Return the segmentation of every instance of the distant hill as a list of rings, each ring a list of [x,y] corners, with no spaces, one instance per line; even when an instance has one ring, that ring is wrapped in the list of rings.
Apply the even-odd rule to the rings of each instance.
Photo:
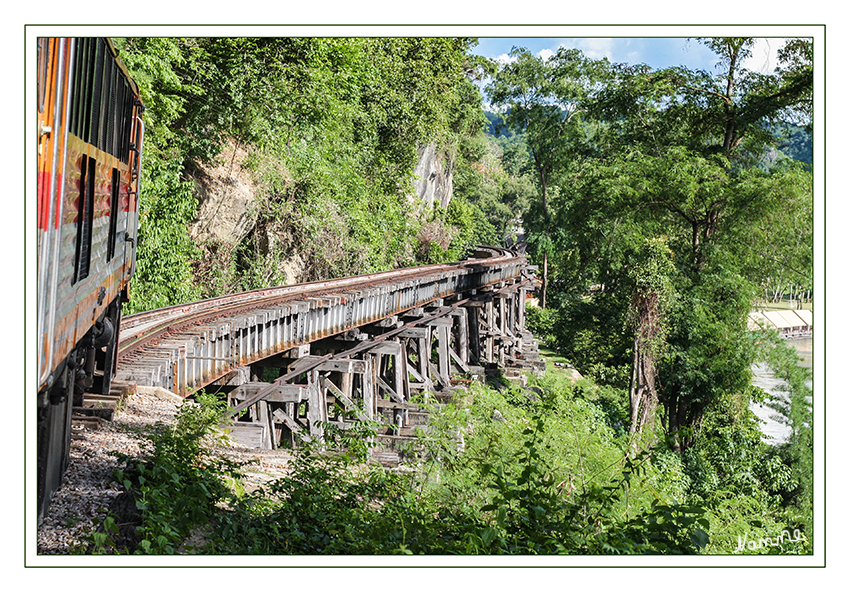
[[[811,131],[801,126],[783,125],[777,125],[775,135],[781,139],[777,146],[778,150],[790,158],[807,164],[812,165],[813,161],[813,135]]]
[[[779,153],[793,160],[812,165],[813,161],[812,132],[804,127],[786,124],[776,124],[774,128],[774,134],[777,138],[777,145],[768,158],[772,161],[776,160]],[[511,136],[514,132],[504,128],[504,120],[502,114],[484,109],[484,114],[487,120],[484,133],[494,136],[502,135]]]
[[[485,127],[485,134],[496,136],[500,126],[503,126],[503,119],[502,115],[488,110],[484,110],[484,114],[487,119],[487,123]],[[502,128],[501,133],[512,133]]]

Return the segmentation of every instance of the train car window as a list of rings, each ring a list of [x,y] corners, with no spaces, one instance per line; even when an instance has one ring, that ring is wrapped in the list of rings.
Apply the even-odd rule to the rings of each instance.
[[[38,97],[38,111],[43,113],[46,94],[49,53],[48,38],[38,38],[38,87],[37,91]]]
[[[79,40],[75,40],[74,47],[74,53],[72,61],[73,65],[73,69],[71,75],[71,88],[70,107],[68,125],[69,132],[75,135],[79,136],[79,125],[80,115],[79,111],[80,99],[80,81],[81,59],[80,61],[81,50]]]
[[[128,90],[126,80],[120,75],[120,71],[116,68],[119,74],[117,78],[115,104],[115,154],[121,161],[126,163],[127,153],[126,138],[127,134],[125,130],[127,129],[126,112],[126,105]]]
[[[81,167],[80,188],[80,196],[78,202],[77,229],[75,263],[73,284],[89,276],[91,257],[92,228],[94,215],[94,200],[95,170],[96,160],[83,154]]]
[[[74,68],[73,77],[72,108],[70,116],[70,132],[82,139],[87,140],[86,123],[87,106],[90,100],[90,87],[89,82],[92,77],[92,71],[93,60],[91,54],[91,39],[76,39],[75,44]]]
[[[102,99],[102,107],[101,119],[102,123],[101,146],[104,151],[111,154],[113,153],[114,137],[113,139],[114,127],[114,71],[112,59],[110,55],[104,62],[104,83]]]
[[[102,123],[101,119],[104,100],[103,96],[104,76],[104,57],[105,43],[101,38],[97,39],[95,65],[92,100],[90,104],[91,114],[91,126],[89,134],[89,142],[99,148],[102,134]]]
[[[122,77],[122,82],[121,86],[122,92],[121,100],[122,110],[120,114],[120,143],[118,149],[118,155],[122,162],[126,164],[129,163],[133,116],[134,112],[134,95],[127,80]]]
[[[83,38],[74,40],[77,48],[75,53],[70,131],[81,139],[118,158],[125,164],[129,162],[130,141],[134,103],[130,84],[117,64],[104,39]]]
[[[117,168],[112,168],[110,209],[109,218],[109,230],[107,252],[107,261],[111,260],[115,254],[116,236],[118,216],[118,203],[120,187],[120,176]]]
[[[96,129],[99,121],[100,93],[100,81],[102,77],[102,70],[99,66],[100,59],[97,40],[84,38],[78,40],[80,48],[76,55],[78,64],[76,80],[75,109],[77,116],[76,135],[88,143],[96,144]]]

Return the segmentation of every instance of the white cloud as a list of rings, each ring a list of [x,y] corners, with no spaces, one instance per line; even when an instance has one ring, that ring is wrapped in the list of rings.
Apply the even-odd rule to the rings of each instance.
[[[600,59],[604,57],[610,60],[614,54],[614,46],[619,40],[611,38],[587,38],[579,40],[578,48],[582,50],[587,57],[593,59]]]
[[[753,71],[763,73],[772,73],[775,68],[779,65],[778,56],[778,50],[784,45],[786,40],[782,38],[757,38],[752,50],[752,55],[749,59],[745,61],[744,66]]]

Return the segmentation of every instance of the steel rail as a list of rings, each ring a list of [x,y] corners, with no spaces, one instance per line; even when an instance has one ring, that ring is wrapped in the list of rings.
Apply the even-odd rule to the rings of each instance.
[[[528,276],[527,271],[534,269],[525,258],[505,250],[488,248],[477,251],[479,257],[452,264],[439,264],[310,283],[256,290],[169,307],[125,317],[120,333],[116,377],[118,381],[165,387],[182,396],[223,377],[237,368],[296,347],[384,319],[456,294],[459,299],[481,289],[499,289],[507,282],[512,285]]]
[[[146,343],[180,327],[247,310],[285,303],[297,299],[335,294],[341,291],[361,287],[375,287],[381,284],[430,275],[438,272],[487,266],[522,258],[502,249],[499,255],[478,259],[470,259],[456,263],[440,264],[394,270],[345,278],[260,289],[147,311],[124,317],[121,323],[118,352],[119,359],[123,358]],[[486,248],[487,251],[498,252],[495,248]]]

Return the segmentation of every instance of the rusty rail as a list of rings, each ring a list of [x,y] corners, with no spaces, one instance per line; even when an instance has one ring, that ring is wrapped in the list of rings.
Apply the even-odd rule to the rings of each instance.
[[[237,369],[329,337],[342,334],[448,298],[456,300],[494,286],[512,285],[529,276],[532,269],[524,258],[503,250],[491,249],[477,253],[480,257],[453,264],[435,265],[306,284],[251,291],[129,316],[123,320],[119,343],[117,380],[150,386],[160,386],[185,397],[206,386],[225,377]]]

